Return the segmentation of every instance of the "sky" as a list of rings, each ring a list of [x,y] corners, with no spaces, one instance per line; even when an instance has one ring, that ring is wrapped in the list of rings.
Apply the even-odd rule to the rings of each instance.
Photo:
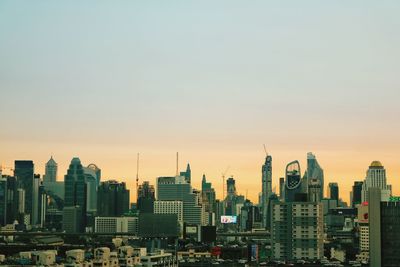
[[[103,180],[112,179],[126,181],[132,193],[132,201],[135,196],[136,156],[140,152],[140,182],[147,180],[154,183],[157,176],[175,175],[175,152],[180,152],[179,167],[183,170],[190,161],[193,185],[199,189],[202,173],[206,174],[221,197],[222,183],[221,174],[229,167],[228,176],[232,175],[236,180],[238,192],[256,202],[261,188],[261,166],[265,161],[264,143],[273,158],[273,185],[279,192],[278,179],[283,176],[286,163],[299,159],[303,173],[306,167],[306,152],[314,152],[325,173],[325,184],[339,182],[340,196],[347,202],[353,181],[364,179],[367,168],[373,160],[380,160],[387,170],[388,180],[393,186],[394,194],[400,195],[399,174],[400,98],[400,1],[115,1],[0,1],[0,163],[11,168],[15,159],[34,159],[36,172],[43,174],[46,161],[53,155],[59,166],[58,179],[62,181],[72,157],[79,156],[84,166],[95,162],[102,170]]]

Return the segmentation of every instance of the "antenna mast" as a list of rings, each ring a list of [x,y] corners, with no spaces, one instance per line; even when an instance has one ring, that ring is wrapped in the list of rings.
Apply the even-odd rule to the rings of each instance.
[[[137,167],[136,180],[136,184],[137,198],[139,197],[139,153],[137,153]]]
[[[267,157],[268,155],[268,154],[265,144],[263,144],[264,150]]]

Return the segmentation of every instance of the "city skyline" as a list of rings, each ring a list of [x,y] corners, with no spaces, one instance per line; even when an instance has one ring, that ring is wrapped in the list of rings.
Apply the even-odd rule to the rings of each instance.
[[[204,171],[217,190],[221,191],[221,173],[230,165],[242,195],[248,189],[253,200],[261,184],[261,166],[264,161],[263,143],[273,156],[273,185],[277,186],[286,164],[293,160],[299,160],[304,171],[307,152],[315,152],[325,173],[325,184],[338,181],[342,198],[346,200],[353,181],[363,180],[370,161],[380,160],[387,170],[395,194],[400,192],[400,167],[398,159],[400,126],[398,63],[400,59],[400,36],[398,32],[400,3],[395,1],[380,3],[369,1],[342,3],[325,3],[314,1],[303,3],[271,3],[259,1],[244,5],[233,1],[186,3],[172,1],[168,3],[130,2],[93,4],[89,1],[77,5],[70,3],[1,1],[0,6],[0,81],[1,102],[0,162],[9,167],[15,159],[33,159],[40,173],[44,173],[44,164],[53,153],[59,164],[59,179],[65,174],[68,162],[77,155],[86,164],[94,162],[104,170],[104,177],[128,179],[130,189],[134,188],[136,153],[141,153],[141,178],[153,181],[158,175],[175,174],[175,151],[181,154],[181,167],[189,161],[193,168],[194,185],[199,188]]]
[[[216,191],[218,200],[222,197],[222,174],[229,166],[229,169],[225,176],[225,180],[233,175],[236,181],[238,194],[246,196],[254,203],[258,203],[259,197],[258,193],[261,193],[261,167],[265,162],[265,154],[260,153],[260,156],[264,156],[264,161],[258,164],[253,164],[255,169],[251,169],[241,170],[232,165],[228,165],[218,173],[218,169],[213,176],[210,172],[203,172],[198,170],[194,161],[187,160],[182,154],[179,154],[179,171],[185,171],[187,162],[190,163],[192,171],[192,185],[197,189],[201,189],[201,182],[203,174],[207,176],[207,181],[211,182],[213,187]],[[353,179],[348,175],[349,179],[337,180],[331,178],[329,169],[326,168],[325,163],[318,154],[314,153],[319,163],[325,172],[325,181],[324,196],[329,198],[328,189],[328,183],[338,183],[340,189],[340,193],[339,197],[350,204],[350,192],[355,181],[363,181],[366,177],[366,173],[371,163],[376,160],[381,161],[386,170],[388,184],[395,184],[395,179],[390,175],[394,173],[383,160],[376,159],[368,162],[361,173],[357,178]],[[139,185],[148,180],[155,187],[157,178],[163,176],[174,176],[176,172],[176,153],[171,153],[167,161],[162,164],[163,170],[153,170],[150,164],[143,161],[147,158],[142,152],[139,170]],[[120,182],[126,182],[127,186],[130,191],[131,202],[136,202],[136,154],[132,152],[132,165],[129,167],[121,165],[122,171],[130,169],[132,170],[129,175],[114,175],[106,168],[107,164],[103,166],[95,161],[86,161],[79,157],[83,165],[86,166],[92,163],[96,164],[102,171],[102,181],[112,180],[116,180]],[[35,173],[42,174],[42,179],[45,172],[45,164],[52,156],[58,165],[58,172],[57,181],[63,181],[72,157],[65,162],[61,162],[56,156],[52,155],[46,160],[41,162],[33,160],[35,166]],[[285,176],[285,166],[290,162],[279,162],[279,159],[275,159],[274,154],[270,154],[273,159],[272,184],[272,188],[275,193],[279,194],[279,178]],[[307,152],[303,158],[299,158],[301,170],[301,177],[303,177],[307,165]],[[3,174],[14,174],[11,170],[14,165],[14,159],[10,164],[3,164]],[[393,195],[400,195],[400,189],[393,185]],[[251,183],[246,183],[251,174]],[[33,159],[21,159],[17,158],[15,160],[31,160]],[[359,166],[358,170],[363,168],[363,166]],[[278,166],[283,166],[282,171]],[[116,172],[121,174],[121,169]],[[239,177],[239,173],[244,175]]]

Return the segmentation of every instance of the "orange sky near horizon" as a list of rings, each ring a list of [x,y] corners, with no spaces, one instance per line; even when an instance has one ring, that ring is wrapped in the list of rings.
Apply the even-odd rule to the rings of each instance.
[[[243,147],[236,150],[232,149],[228,151],[212,150],[207,152],[200,148],[191,150],[186,149],[180,151],[180,170],[184,170],[188,161],[192,170],[192,185],[196,188],[201,189],[201,177],[204,172],[208,181],[212,182],[217,192],[217,197],[221,199],[222,189],[222,180],[221,175],[229,165],[227,177],[231,175],[235,178],[238,193],[245,195],[254,203],[258,203],[258,194],[261,189],[261,167],[265,160],[262,145],[253,148]],[[325,196],[327,192],[327,186],[329,182],[338,182],[340,189],[340,198],[349,203],[351,187],[355,181],[362,181],[370,163],[374,160],[380,160],[386,168],[388,183],[393,185],[393,195],[400,195],[400,183],[398,179],[400,168],[395,154],[385,153],[366,153],[366,151],[322,151],[314,150],[319,163],[324,170],[325,178]],[[85,166],[91,163],[98,165],[102,171],[102,180],[114,180],[126,182],[131,192],[131,202],[136,201],[136,187],[135,183],[136,169],[136,152],[128,148],[124,148],[93,146],[77,149],[79,153],[71,154],[73,149],[67,145],[63,145],[53,155],[58,164],[58,180],[63,180],[70,160],[77,155]],[[140,182],[147,181],[154,185],[157,177],[175,175],[176,157],[175,152],[164,149],[158,150],[142,150],[140,156]],[[270,152],[273,158],[273,187],[279,193],[279,177],[283,177],[286,164],[291,161],[296,159],[300,161],[302,174],[306,167],[306,154],[308,150],[298,150],[293,151],[285,150],[278,151],[272,150]],[[15,149],[5,157],[2,149],[2,166],[13,166],[14,159],[29,159],[34,160],[36,173],[44,174],[44,166],[50,156],[46,149],[36,147],[26,150],[31,152],[23,152],[27,147],[22,145],[20,149]],[[3,170],[4,174],[11,173],[7,170]],[[4,149],[8,144],[2,144]]]

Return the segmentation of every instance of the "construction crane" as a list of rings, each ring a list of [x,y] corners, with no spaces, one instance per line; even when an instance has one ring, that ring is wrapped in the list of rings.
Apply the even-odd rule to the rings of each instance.
[[[226,199],[225,198],[225,176],[228,171],[229,171],[230,167],[229,165],[224,172],[222,174],[222,200]]]

